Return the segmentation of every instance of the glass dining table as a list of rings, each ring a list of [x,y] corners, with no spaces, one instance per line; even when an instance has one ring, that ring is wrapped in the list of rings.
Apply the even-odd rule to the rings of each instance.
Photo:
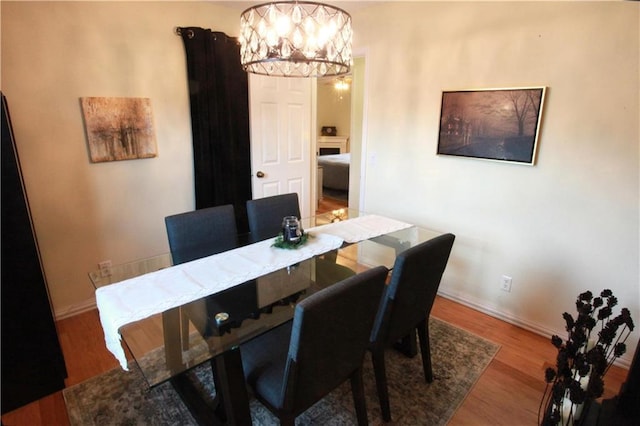
[[[383,265],[391,270],[397,255],[406,249],[440,235],[440,232],[409,225],[405,228],[352,243],[344,243],[338,248],[277,270],[211,295],[122,326],[119,331],[134,361],[150,388],[169,380],[199,424],[252,424],[248,396],[243,376],[240,349],[241,344],[291,319],[297,302],[347,277],[374,266]],[[162,254],[157,256],[113,266],[106,277],[99,271],[91,271],[88,276],[96,289],[167,268],[172,268],[171,254]],[[194,387],[186,375],[187,371],[206,362],[211,364],[216,392],[215,398],[210,398]],[[364,216],[364,213],[351,209],[343,209],[300,220],[303,229],[319,230],[321,226]]]

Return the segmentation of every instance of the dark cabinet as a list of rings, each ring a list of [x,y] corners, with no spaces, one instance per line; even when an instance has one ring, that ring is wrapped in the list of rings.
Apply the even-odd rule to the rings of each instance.
[[[27,196],[24,189],[19,160],[13,136],[7,103],[4,95],[0,95],[2,99],[1,204],[1,354],[1,405],[3,414],[64,388],[64,380],[67,374],[63,356],[58,338],[36,240],[32,225]]]

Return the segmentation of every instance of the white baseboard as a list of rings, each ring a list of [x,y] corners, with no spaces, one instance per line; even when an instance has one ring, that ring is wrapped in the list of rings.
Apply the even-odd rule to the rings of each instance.
[[[56,321],[71,317],[79,314],[96,308],[96,303],[95,298],[91,298],[80,303],[68,306],[61,309],[55,310],[54,315]]]
[[[481,312],[539,335],[549,338],[549,344],[551,345],[550,336],[555,335],[562,336],[566,334],[565,330],[560,331],[551,329],[545,326],[510,315],[500,311],[491,306],[487,306],[478,301],[472,300],[459,294],[454,294],[439,290],[438,294],[443,297]],[[626,354],[615,361],[613,364],[621,368],[630,369],[632,353],[627,352]],[[554,363],[556,360],[550,360],[550,363]]]

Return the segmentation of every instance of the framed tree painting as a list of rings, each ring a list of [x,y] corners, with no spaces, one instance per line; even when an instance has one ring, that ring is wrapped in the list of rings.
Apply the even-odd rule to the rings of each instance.
[[[145,98],[80,97],[90,156],[92,162],[101,162],[146,158],[157,157],[157,151],[150,99]]]
[[[536,158],[540,125],[546,87],[529,87],[527,88],[517,88],[447,91],[443,91],[437,154],[466,157],[533,165]]]

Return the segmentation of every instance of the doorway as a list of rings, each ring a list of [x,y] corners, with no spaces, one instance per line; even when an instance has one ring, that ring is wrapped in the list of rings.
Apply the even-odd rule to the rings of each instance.
[[[317,80],[316,124],[318,169],[318,189],[319,207],[334,209],[349,207],[360,208],[361,160],[363,127],[364,83],[364,71],[365,61],[364,57],[356,57],[351,72],[347,76],[321,78]]]
[[[298,194],[302,218],[313,215],[312,194],[312,128],[311,124],[312,84],[310,79],[277,77],[249,74],[250,94],[251,145],[252,165],[252,190],[254,199],[294,192]]]
[[[365,165],[362,161],[364,141],[364,87],[365,61],[364,57],[356,57],[351,74],[344,79],[349,86],[343,93],[335,93],[335,78],[317,79],[292,79],[268,77],[265,82],[251,75],[250,82],[252,161],[252,177],[253,199],[285,192],[298,192],[302,211],[308,205],[311,209],[302,213],[306,217],[315,210],[317,213],[350,207],[362,210],[361,193],[361,181],[364,177]],[[259,108],[262,92],[279,92],[273,87],[266,86],[294,84],[293,80],[303,80],[296,83],[314,82],[312,93],[303,97],[309,99],[315,106],[309,116],[314,124],[307,123],[299,117],[304,117],[305,113],[298,114],[299,119],[292,121],[302,126],[295,132],[284,131],[279,133],[300,136],[293,138],[294,143],[264,143],[274,138],[260,138],[261,135],[278,135],[276,129],[264,129],[265,123],[280,123],[283,119],[265,119],[262,113],[272,111],[278,103],[279,95],[271,98],[270,107]],[[329,146],[333,152],[348,154],[349,159],[346,174],[346,185],[339,186],[323,179],[324,170],[319,169],[318,155],[323,146]],[[281,158],[289,158],[289,155],[274,154],[283,152],[277,146],[298,147],[293,156],[300,162],[305,158],[311,163],[306,166],[308,179],[303,178],[291,180],[291,170],[274,159]],[[330,116],[324,115],[321,96],[318,92],[324,88],[328,88],[330,100],[328,111],[339,112]],[[285,171],[284,179],[271,181],[278,174],[273,170],[267,170],[266,166],[278,166]],[[334,127],[336,136],[322,136],[322,127]],[[310,152],[303,147],[311,147],[314,140],[317,148]],[[314,169],[318,171],[315,180],[310,172]],[[299,92],[300,87],[295,87],[293,92]],[[263,150],[270,145],[271,149]],[[273,155],[262,155],[271,152]]]

